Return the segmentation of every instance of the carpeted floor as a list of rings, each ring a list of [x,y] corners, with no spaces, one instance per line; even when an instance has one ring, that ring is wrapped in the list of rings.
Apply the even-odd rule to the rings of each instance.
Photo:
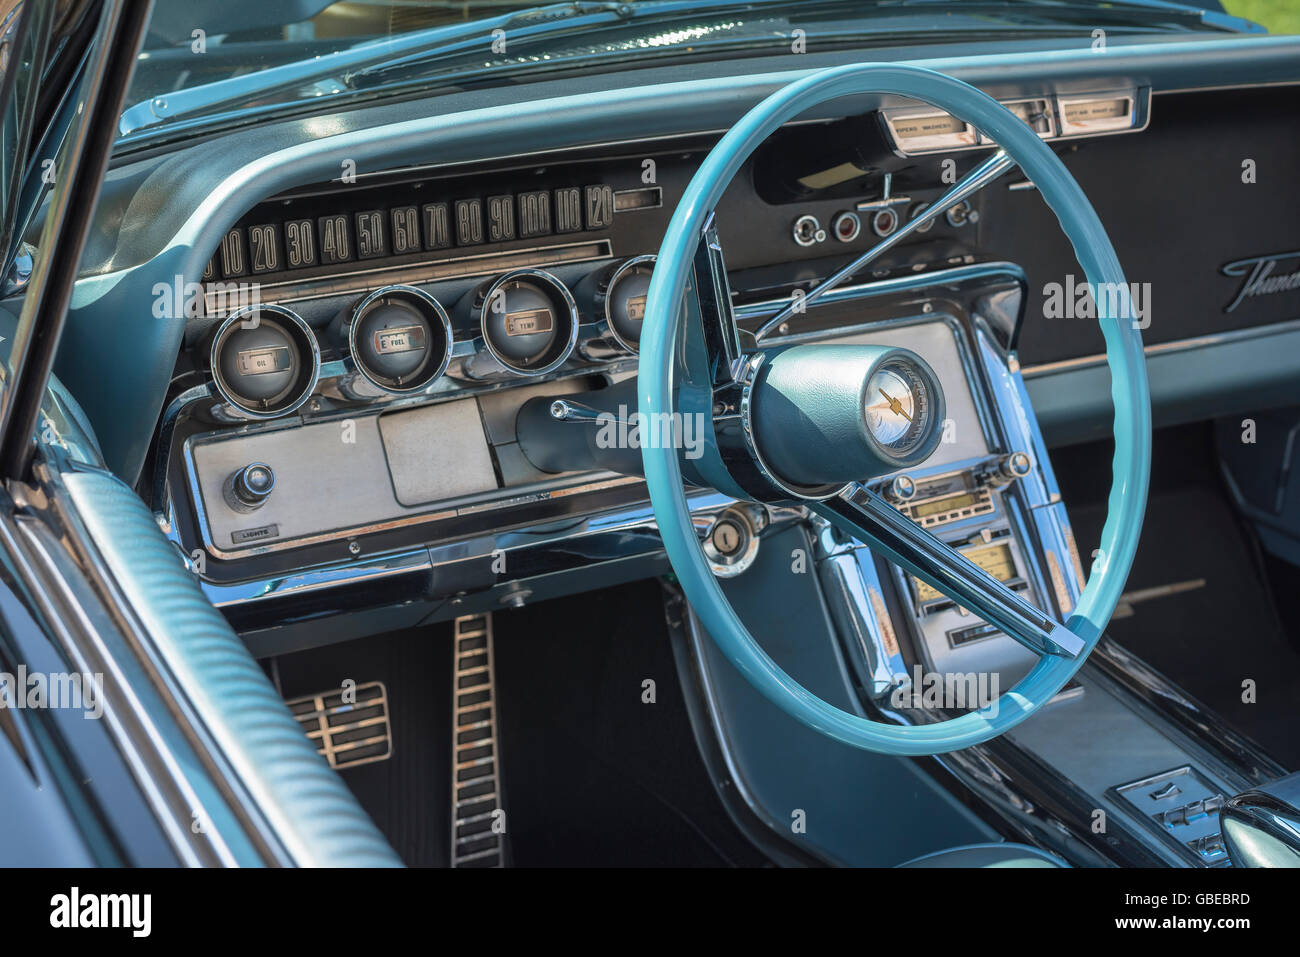
[[[653,580],[563,599],[496,616],[497,660],[504,784],[514,862],[518,865],[701,866],[760,865],[765,861],[737,831],[714,791],[696,747],[679,684],[664,617],[661,586]],[[645,681],[654,681],[655,703],[644,703]]]
[[[394,754],[390,759],[341,770],[340,774],[402,859],[410,866],[445,866],[449,855],[451,786],[451,623],[394,632],[279,657],[276,663],[282,692],[287,699],[337,688],[349,677],[359,685],[372,681],[384,682],[388,695]]]
[[[500,781],[511,863],[517,866],[762,866],[766,861],[738,831],[718,799],[695,743],[673,658],[658,581],[645,581],[495,614],[494,621]],[[341,771],[341,775],[404,860],[411,865],[445,865],[448,859],[450,799],[451,624],[376,636],[281,657],[275,665],[286,699],[338,687],[345,678],[386,683],[395,745],[392,759]],[[643,703],[646,680],[654,681],[654,703]]]

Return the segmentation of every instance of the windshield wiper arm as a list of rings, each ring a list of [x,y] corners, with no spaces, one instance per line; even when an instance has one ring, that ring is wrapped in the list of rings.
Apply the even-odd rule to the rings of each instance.
[[[122,137],[169,123],[248,108],[249,102],[282,91],[317,86],[317,96],[382,87],[392,79],[417,74],[432,64],[487,54],[499,30],[514,52],[532,42],[560,37],[593,36],[607,29],[636,21],[651,23],[688,16],[760,11],[790,7],[788,0],[668,0],[636,6],[620,2],[588,2],[576,1],[525,8],[470,22],[437,26],[389,38],[366,41],[348,49],[151,97],[124,111],[118,128]],[[1240,30],[1259,29],[1245,20],[1207,13],[1170,0],[1114,0],[1108,3],[1082,1],[1038,4],[1033,0],[999,0],[956,3],[951,0],[873,0],[871,12],[887,14],[895,10],[950,6],[961,9],[1040,10],[1159,11],[1188,18],[1198,11],[1205,26]],[[845,4],[846,0],[806,0],[800,12]],[[500,67],[489,63],[467,72],[478,74]]]
[[[581,19],[567,18],[562,21],[516,23],[506,39],[514,49],[539,38],[553,39],[557,36],[593,37],[604,29],[637,22],[655,23],[689,17],[713,17],[730,12],[771,12],[768,8],[790,8],[790,0],[659,0],[641,5],[622,3],[595,5],[608,8],[604,15],[598,14]],[[424,67],[448,58],[447,54],[458,51],[435,48],[418,51],[358,70],[348,77],[350,84],[381,85],[387,77],[408,75]],[[835,0],[801,0],[807,7],[822,6]],[[538,11],[531,11],[525,16],[515,18],[536,21]],[[483,31],[480,26],[478,33],[481,41]]]
[[[463,23],[443,25],[379,40],[370,40],[344,50],[151,97],[124,110],[118,128],[122,136],[180,118],[220,111],[277,91],[335,79],[339,87],[329,92],[341,92],[351,77],[368,75],[369,69],[432,54],[452,56],[469,52],[491,41],[494,30],[509,30],[521,36],[629,18],[629,5],[612,2],[568,2],[535,7]]]

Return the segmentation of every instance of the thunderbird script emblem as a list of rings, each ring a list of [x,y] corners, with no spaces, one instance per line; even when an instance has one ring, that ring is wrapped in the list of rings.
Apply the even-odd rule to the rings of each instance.
[[[1221,273],[1231,277],[1241,277],[1242,281],[1235,297],[1223,310],[1232,313],[1245,299],[1285,292],[1300,290],[1300,250],[1292,252],[1273,254],[1238,260],[1228,263],[1221,267]]]

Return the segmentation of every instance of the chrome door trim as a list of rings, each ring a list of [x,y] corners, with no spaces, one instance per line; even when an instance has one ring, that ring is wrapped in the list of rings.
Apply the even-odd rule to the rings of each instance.
[[[1205,348],[1264,337],[1300,332],[1300,318],[1274,323],[1160,343],[1145,345],[1144,350],[1148,357]],[[1022,374],[1027,378],[1036,378],[1062,372],[1105,365],[1106,361],[1104,354],[1090,354],[1090,355],[1044,363],[1022,366]]]

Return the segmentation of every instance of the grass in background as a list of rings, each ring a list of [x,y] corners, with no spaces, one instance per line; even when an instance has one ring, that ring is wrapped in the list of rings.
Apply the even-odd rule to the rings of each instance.
[[[1222,5],[1228,13],[1251,20],[1267,28],[1270,33],[1279,34],[1300,34],[1300,0],[1222,0]]]

